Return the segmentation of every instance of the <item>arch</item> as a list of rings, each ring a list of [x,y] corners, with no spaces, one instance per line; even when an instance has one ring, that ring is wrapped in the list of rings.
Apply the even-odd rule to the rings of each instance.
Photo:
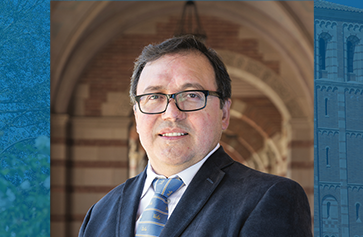
[[[320,210],[321,211],[322,229],[322,233],[333,235],[338,234],[339,232],[338,224],[339,222],[339,205],[337,199],[333,196],[331,195],[327,195],[323,197],[321,204],[322,206]]]
[[[347,72],[350,73],[354,73],[354,70],[357,66],[355,62],[354,57],[355,59],[355,49],[357,44],[358,46],[359,41],[358,37],[354,35],[350,35],[347,39],[346,44],[346,56]],[[349,80],[355,80],[350,78],[349,78]]]
[[[264,93],[282,115],[281,137],[274,137],[264,136],[266,151],[272,151],[274,158],[273,162],[279,162],[284,165],[286,169],[294,169],[287,165],[290,158],[291,143],[294,128],[298,131],[305,130],[306,124],[313,122],[313,109],[314,79],[313,29],[306,20],[308,14],[312,15],[313,9],[313,2],[250,2],[246,1],[228,2],[207,2],[199,1],[198,6],[199,14],[217,18],[237,25],[240,29],[238,39],[251,37],[257,39],[263,60],[267,62],[277,60],[282,66],[280,72],[274,73],[263,64],[263,75],[251,69],[259,63],[249,59],[245,69],[233,64],[227,64],[227,68],[234,71],[237,80],[245,80]],[[51,74],[51,107],[52,115],[72,115],[72,107],[74,92],[78,88],[79,80],[97,55],[114,40],[142,31],[152,35],[156,33],[156,25],[180,17],[183,2],[167,1],[162,2],[118,1],[96,2],[51,2],[52,31],[51,60],[52,65]],[[143,153],[136,149],[138,145],[136,139],[121,141],[126,144],[122,158],[134,157],[128,160],[129,166],[124,176],[138,173],[136,168],[143,157]],[[264,155],[253,149],[254,155],[252,160],[256,160],[255,164],[264,166]],[[116,119],[127,117],[128,125],[131,121],[129,115],[125,112],[116,116],[102,113],[101,121],[108,116]],[[235,149],[233,158],[247,163]],[[128,128],[124,135],[129,134],[129,138],[138,136]],[[72,148],[65,144],[65,155]],[[64,173],[71,172],[73,168],[66,168]],[[61,14],[68,22],[62,23]],[[65,125],[64,133],[68,135],[68,129]],[[255,126],[255,131],[260,131],[261,127]],[[77,205],[77,201],[69,201],[73,205]],[[244,29],[248,29],[248,34],[244,35]],[[239,145],[244,140],[238,139]],[[287,150],[280,149],[285,145]],[[301,176],[292,177],[298,180]],[[123,128],[128,126],[125,121]]]
[[[322,219],[325,220],[327,219],[332,220],[337,220],[339,216],[338,209],[339,206],[337,200],[334,196],[330,195],[327,195],[323,197],[322,202]]]
[[[60,37],[52,38],[52,46],[61,45],[67,46],[52,50],[52,62],[58,66],[51,72],[52,76],[51,92],[52,100],[51,110],[56,113],[67,113],[68,108],[72,93],[79,77],[88,63],[97,52],[102,47],[115,37],[143,22],[151,21],[160,17],[160,13],[172,15],[180,15],[181,3],[171,1],[158,4],[147,2],[88,2],[84,9],[74,9],[82,12],[72,28],[63,30],[61,26],[55,34]],[[287,15],[283,5],[276,2],[266,2],[263,8],[259,9],[251,2],[231,2],[227,3],[215,2],[207,4],[203,2],[198,2],[199,14],[209,14],[247,25],[253,28],[260,34],[268,39],[284,58],[285,62],[289,64],[294,71],[299,73],[293,77],[300,83],[300,90],[307,94],[308,104],[313,105],[313,81],[304,78],[313,78],[313,58],[312,43],[308,40],[305,29],[297,28],[289,29],[294,25],[295,17]],[[57,44],[57,40],[63,40],[59,35],[69,38],[66,44]],[[268,13],[268,4],[276,10],[275,16]],[[278,24],[281,18],[292,24]],[[282,29],[277,31],[273,25],[277,26]],[[73,4],[76,8],[78,3],[66,3]],[[293,47],[293,52],[289,49]]]
[[[245,165],[247,165],[247,161],[230,145],[227,143],[225,143],[222,139],[220,142],[221,146],[223,146],[224,147],[226,152],[235,160],[236,160]]]
[[[291,147],[287,145],[291,142],[291,137],[293,126],[291,122],[297,114],[308,117],[310,116],[304,112],[309,108],[304,109],[303,106],[307,106],[307,104],[301,105],[295,101],[294,92],[291,88],[287,86],[284,79],[261,63],[244,55],[242,55],[232,52],[226,50],[216,49],[219,54],[222,58],[232,79],[232,81],[236,79],[238,80],[245,81],[260,91],[263,91],[266,96],[270,99],[282,115],[282,120],[284,129],[283,133],[286,133],[286,139],[282,139],[280,145],[288,147],[283,155],[279,152],[275,152],[275,154],[279,154],[277,157],[277,162],[286,166],[281,170],[287,170],[288,162],[292,161],[293,157],[290,157],[291,151]],[[231,114],[233,116],[239,116],[244,117],[239,112],[232,109]],[[272,141],[268,144],[274,144],[271,148],[275,151],[278,150],[276,146]],[[285,154],[286,161],[282,162],[284,156]],[[266,136],[262,132],[261,134],[266,138]],[[268,138],[265,142],[269,142]]]
[[[320,72],[322,70],[326,70],[326,60],[327,46],[332,37],[331,35],[325,32],[322,32],[318,37],[318,56],[319,60],[318,63]],[[320,73],[320,78],[324,76],[322,75],[324,74]]]
[[[264,91],[265,95],[273,102],[283,116],[283,120],[287,121],[293,117],[293,114],[299,113],[308,116],[308,114],[304,114],[304,110],[300,107],[289,107],[288,103],[295,99],[293,97],[294,92],[288,87],[286,85],[283,78],[273,72],[268,68],[264,65],[257,61],[246,56],[238,54],[233,52],[222,50],[216,50],[222,58],[226,66],[230,76],[247,82],[261,91]],[[291,110],[299,110],[299,112]]]
[[[283,142],[287,147],[292,137],[292,120],[297,118],[299,123],[301,118],[307,121],[313,121],[313,81],[304,78],[313,78],[313,54],[312,45],[301,26],[293,28],[285,23],[295,21],[291,14],[287,16],[283,6],[276,2],[268,2],[262,7],[249,2],[235,2],[223,3],[215,2],[208,4],[198,1],[199,15],[206,14],[219,17],[248,27],[271,44],[281,58],[282,62],[295,73],[289,77],[295,80],[286,80],[277,75],[260,63],[253,60],[247,60],[246,67],[250,68],[263,66],[264,75],[256,76],[252,71],[240,70],[239,65],[235,68],[226,66],[232,75],[236,68],[238,74],[245,73],[244,79],[249,78],[248,82],[265,93],[278,109],[283,116],[283,132],[288,139]],[[87,2],[88,9],[84,10],[85,17],[78,20],[72,29],[64,33],[77,32],[70,38],[66,49],[62,49],[63,54],[50,61],[55,64],[59,65],[52,74],[51,112],[66,114],[71,104],[71,97],[78,79],[89,62],[99,50],[116,37],[125,33],[146,22],[154,22],[158,19],[164,20],[170,16],[179,16],[181,3],[173,2],[165,2],[158,4],[146,2],[110,2],[99,4]],[[268,4],[282,14],[271,15],[267,9]],[[290,147],[282,155],[290,161]],[[277,31],[271,27],[267,26],[265,22],[282,28]],[[283,25],[279,23],[281,17],[287,20]],[[166,11],[168,15],[160,18],[161,13],[165,15]],[[75,3],[65,3],[74,6],[78,5]],[[57,35],[63,35],[61,29]],[[53,45],[59,45],[52,39]],[[293,85],[287,84],[294,81]],[[296,96],[297,92],[301,95]],[[276,146],[273,150],[277,150]]]
[[[239,113],[232,109],[231,114],[230,125],[228,129],[223,132],[221,143],[226,149],[232,158],[260,171],[282,175],[286,174],[279,172],[287,169],[286,162],[282,159],[281,154],[275,143],[261,127],[247,116],[237,114]],[[250,135],[254,134],[255,139],[253,141],[249,140],[249,136],[240,132],[246,129],[248,130]]]

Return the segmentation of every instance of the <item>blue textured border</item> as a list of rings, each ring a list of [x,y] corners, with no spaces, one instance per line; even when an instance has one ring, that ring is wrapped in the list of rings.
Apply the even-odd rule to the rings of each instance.
[[[358,8],[363,9],[363,1],[359,0],[326,0],[329,2],[335,3],[347,6],[354,7]]]
[[[74,0],[77,1],[109,1],[107,0]],[[270,0],[240,0],[243,1],[272,1]],[[283,0],[286,1],[314,1],[312,0]],[[199,1],[222,1],[220,0],[196,0]],[[131,0],[134,1],[156,1],[154,0]],[[51,0],[54,1],[65,1],[63,0]],[[158,0],[161,1],[171,1],[169,0]],[[125,1],[123,0],[113,0],[116,1]],[[179,0],[174,0],[177,1]]]
[[[0,1],[0,8],[0,144],[0,236],[50,236],[50,108],[50,2],[46,0],[31,0],[29,1]]]
[[[363,0],[326,0],[325,6],[314,9],[315,17],[321,23],[315,23],[315,60],[319,60],[319,54],[324,55],[320,48],[324,47],[326,41],[326,63],[315,61],[315,137],[314,141],[315,151],[314,178],[314,237],[337,236],[347,237],[362,235],[363,227],[361,222],[363,198],[362,194],[363,182],[362,160],[363,146],[363,118],[362,114],[363,102],[362,92],[363,86],[361,79],[351,79],[347,72],[347,57],[348,38],[355,35],[362,41],[362,35],[344,31],[344,24],[357,26],[361,26],[363,22]],[[317,24],[321,24],[325,27],[323,33]],[[362,52],[358,50],[353,50],[356,55]],[[319,64],[327,66],[319,69]],[[356,56],[355,60],[360,60],[360,56]],[[315,4],[322,4],[319,0]],[[355,63],[354,70],[358,69]],[[358,72],[357,77],[361,76]]]

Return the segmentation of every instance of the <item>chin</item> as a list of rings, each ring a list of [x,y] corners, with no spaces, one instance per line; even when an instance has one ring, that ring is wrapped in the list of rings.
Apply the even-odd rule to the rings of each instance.
[[[182,161],[187,160],[188,160],[189,157],[192,157],[192,154],[188,153],[187,153],[185,149],[166,149],[168,150],[164,150],[159,153],[159,157],[163,159],[161,160],[168,161],[168,163],[185,163]]]
[[[163,157],[163,160],[169,160],[171,162],[179,160],[182,158],[185,159],[186,157],[190,157],[191,155],[179,150],[175,150],[167,152],[162,152],[160,155],[160,157]]]

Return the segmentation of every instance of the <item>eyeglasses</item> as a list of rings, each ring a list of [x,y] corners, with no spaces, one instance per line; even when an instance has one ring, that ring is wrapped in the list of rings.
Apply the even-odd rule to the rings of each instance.
[[[172,94],[154,93],[150,93],[136,96],[135,99],[137,101],[140,111],[145,114],[157,114],[164,113],[166,110],[171,98],[173,98],[178,109],[183,112],[188,112],[197,111],[202,109],[206,107],[208,95],[215,96],[221,98],[220,94],[217,92],[205,90],[187,90],[189,91],[184,91]]]

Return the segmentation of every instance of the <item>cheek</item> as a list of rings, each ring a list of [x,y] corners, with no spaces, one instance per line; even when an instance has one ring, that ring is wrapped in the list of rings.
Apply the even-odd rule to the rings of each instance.
[[[215,112],[210,114],[209,114],[204,122],[205,126],[207,130],[207,135],[208,137],[206,139],[212,140],[216,139],[216,136],[219,136],[222,130],[221,117],[221,113],[218,111]]]
[[[203,118],[199,118],[193,125],[197,132],[198,130],[199,135],[199,139],[202,141],[206,141],[212,139],[213,134],[218,130],[218,122],[217,115],[215,114],[206,114]]]
[[[144,135],[145,136],[151,136],[152,134],[153,127],[153,123],[152,122],[148,120],[144,120],[141,125],[142,131],[141,131]]]
[[[152,128],[153,126],[152,117],[146,115],[142,115],[138,114],[139,115],[135,118],[136,120],[136,127],[138,134],[139,132],[140,137],[144,137],[152,134]]]
[[[153,132],[151,123],[146,119],[139,119],[137,128],[141,145],[143,146],[146,151],[150,150],[153,145],[153,141],[154,139],[152,136]]]

